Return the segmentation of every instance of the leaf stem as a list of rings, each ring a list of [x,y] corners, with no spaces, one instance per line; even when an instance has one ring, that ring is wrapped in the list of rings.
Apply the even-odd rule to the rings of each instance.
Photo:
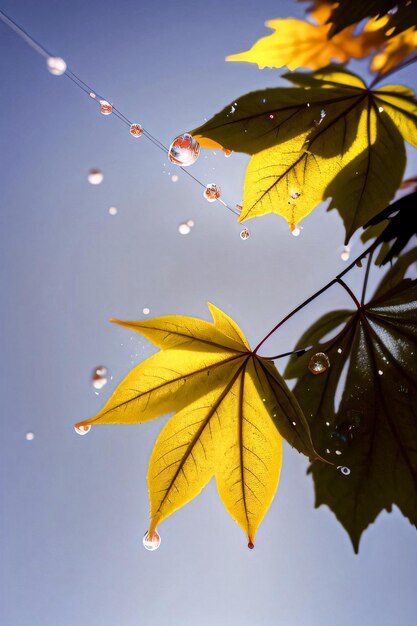
[[[312,348],[312,346],[308,346],[308,347],[290,351],[274,356],[270,357],[262,357],[268,360],[275,360],[286,356],[295,355],[300,356]]]
[[[374,250],[371,250],[367,260],[367,264],[365,276],[363,286],[361,298],[361,304],[363,307],[365,300],[366,294],[366,290],[371,266]]]
[[[417,60],[417,53],[406,58],[403,62],[399,63],[394,67],[390,70],[384,73],[378,73],[368,87],[371,89],[383,79],[404,68],[416,62]]]
[[[359,301],[356,297],[352,290],[349,287],[340,277],[337,277],[337,283],[338,283],[345,289],[352,299],[359,310],[361,307],[361,305]]]
[[[256,354],[261,346],[286,322],[294,315],[327,290],[336,283],[342,284],[342,286],[350,292],[351,297],[353,296],[356,305],[361,309],[361,305],[354,295],[344,282],[339,280],[346,274],[362,259],[375,250],[379,243],[376,239],[370,246],[357,257],[341,272],[333,279],[294,309],[272,328],[258,344],[253,351],[253,354]]]

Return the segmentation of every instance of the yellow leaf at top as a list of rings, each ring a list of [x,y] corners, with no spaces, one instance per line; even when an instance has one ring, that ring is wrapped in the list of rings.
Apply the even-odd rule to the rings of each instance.
[[[417,31],[414,29],[408,29],[397,35],[386,40],[386,43],[381,52],[375,55],[371,64],[371,70],[382,74],[386,73],[395,67],[410,54],[416,50],[417,46]]]
[[[266,26],[274,30],[274,33],[261,39],[248,51],[228,56],[225,60],[232,61],[241,61],[255,63],[261,68],[286,66],[292,70],[301,67],[315,69],[323,67],[334,61],[344,63],[351,58],[361,58],[367,55],[369,51],[369,39],[361,35],[353,36],[354,27],[349,27],[330,39],[327,37],[332,25],[326,22],[331,13],[331,5],[319,5],[311,14],[318,24],[313,24],[296,19],[278,19],[267,21]]]
[[[149,533],[153,535],[156,525],[197,495],[212,477],[216,476],[220,496],[230,514],[246,532],[251,548],[259,525],[272,501],[278,482],[282,459],[282,436],[298,449],[312,458],[319,458],[312,444],[307,422],[295,399],[271,361],[259,357],[253,352],[238,325],[215,305],[209,305],[214,322],[181,316],[167,316],[143,321],[119,323],[142,334],[159,347],[160,351],[133,369],[96,416],[79,424],[83,425],[140,423],[171,411],[175,412],[158,437],[149,463],[148,480],[151,508]]]

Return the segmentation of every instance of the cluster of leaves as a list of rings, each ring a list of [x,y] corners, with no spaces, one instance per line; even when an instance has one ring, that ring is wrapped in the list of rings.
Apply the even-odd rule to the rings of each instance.
[[[371,2],[315,0],[310,12],[315,24],[290,19],[268,22],[277,32],[255,44],[251,50],[228,58],[258,63],[263,66],[313,69],[311,73],[292,72],[283,76],[295,85],[250,93],[235,100],[206,123],[190,132],[203,146],[244,152],[252,156],[247,170],[241,220],[272,212],[280,214],[293,229],[319,202],[331,198],[329,209],[336,208],[344,221],[347,241],[359,227],[367,225],[363,240],[373,239],[372,252],[381,244],[377,264],[385,264],[398,258],[367,305],[364,298],[370,258],[361,303],[339,277],[316,294],[338,281],[348,290],[357,309],[329,312],[304,333],[297,345],[301,347],[291,359],[284,376],[296,380],[292,393],[272,361],[257,355],[258,349],[282,321],[252,351],[236,322],[211,304],[212,323],[178,315],[142,321],[118,323],[145,336],[161,350],[133,369],[96,416],[77,425],[142,423],[171,411],[175,413],[160,433],[149,462],[148,481],[150,497],[150,534],[169,515],[196,496],[214,475],[224,506],[247,534],[249,548],[277,489],[282,459],[282,438],[309,458],[316,491],[316,506],[327,504],[346,529],[357,551],[361,534],[383,509],[390,510],[394,504],[417,526],[417,281],[405,277],[410,266],[417,262],[417,248],[403,253],[412,236],[417,233],[417,179],[402,183],[412,191],[387,207],[400,186],[406,162],[404,140],[417,148],[417,102],[411,90],[398,85],[375,88],[379,77],[389,72],[417,46],[417,0],[398,2],[375,0]],[[372,89],[358,76],[329,61],[346,62],[350,57],[361,58],[372,53],[371,69],[379,73]],[[311,372],[310,358],[323,352],[331,365],[317,377]],[[368,17],[372,18],[359,31],[355,24]]]

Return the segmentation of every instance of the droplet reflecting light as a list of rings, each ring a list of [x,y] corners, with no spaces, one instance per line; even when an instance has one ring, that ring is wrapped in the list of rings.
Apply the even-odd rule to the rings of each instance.
[[[47,61],[47,67],[49,72],[54,75],[57,76],[63,75],[66,72],[67,68],[66,62],[60,57],[48,57]]]
[[[232,150],[224,148],[223,147],[223,152],[225,157],[227,158],[231,156],[232,152]]]
[[[209,183],[206,187],[203,192],[203,195],[206,200],[211,203],[216,201],[221,195],[221,190],[219,186],[214,183]]]
[[[161,542],[161,538],[157,531],[155,530],[151,535],[149,531],[148,531],[144,534],[143,541],[143,545],[147,551],[153,551],[159,548]]]
[[[100,110],[103,115],[109,115],[111,114],[113,110],[112,106],[108,101],[104,100],[100,100]]]
[[[142,311],[144,315],[148,315],[150,313],[150,309],[147,307],[143,308],[143,311]]]
[[[299,236],[301,232],[300,228],[296,226],[296,227],[292,229],[291,233],[294,237],[298,237]]]
[[[185,235],[189,234],[191,230],[190,226],[186,223],[183,223],[178,226],[178,231],[181,235]]]
[[[93,185],[96,185],[101,184],[104,178],[102,171],[98,169],[93,168],[89,170],[88,175],[88,182]]]
[[[77,434],[83,436],[87,434],[91,429],[91,426],[89,425],[78,425],[80,426],[75,426],[74,429]]]
[[[341,260],[346,262],[347,261],[349,260],[350,256],[350,247],[346,245],[347,246],[344,246],[340,256],[341,256]]]
[[[34,433],[30,431],[26,433],[25,438],[28,441],[32,441],[35,437]]]
[[[133,137],[139,137],[143,134],[143,130],[141,125],[137,123],[133,123],[130,127],[130,132]]]
[[[350,475],[351,471],[348,467],[344,466],[338,466],[337,468],[344,476]]]
[[[197,159],[200,153],[200,144],[188,133],[186,133],[174,139],[170,146],[168,153],[168,157],[171,162],[177,165],[185,167],[192,165]]]
[[[95,368],[95,369],[92,376],[92,383],[94,388],[98,390],[102,389],[107,383],[107,368],[104,366],[99,366]]]
[[[311,358],[308,365],[308,369],[312,374],[317,375],[321,374],[327,371],[330,366],[330,362],[326,354],[322,352],[314,354]]]
[[[115,207],[110,207],[108,212],[109,212],[110,215],[114,216],[118,213],[118,209]]]
[[[243,240],[245,240],[249,238],[250,237],[250,233],[249,229],[245,228],[240,233],[240,238]]]

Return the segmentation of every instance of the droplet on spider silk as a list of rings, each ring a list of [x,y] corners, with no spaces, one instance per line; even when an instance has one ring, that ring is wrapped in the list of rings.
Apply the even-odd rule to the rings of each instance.
[[[200,153],[200,145],[188,132],[175,138],[171,144],[168,153],[168,157],[171,162],[177,165],[186,167],[192,165],[197,159]]]
[[[321,374],[327,371],[330,366],[330,362],[326,354],[322,352],[314,354],[311,358],[308,365],[308,369],[312,374],[317,375]]]
[[[95,369],[92,376],[92,383],[94,388],[98,390],[102,389],[107,383],[107,374],[108,372],[106,367],[104,366],[99,366],[95,368]]]
[[[346,476],[350,475],[351,471],[348,467],[344,466],[338,466],[337,468],[342,474]]]
[[[83,436],[87,434],[91,429],[91,426],[89,425],[76,425],[74,428],[75,432],[79,435]]]
[[[250,237],[250,233],[249,229],[245,228],[240,233],[240,238],[243,240],[245,240],[249,238]]]
[[[147,551],[153,551],[159,548],[161,542],[161,538],[157,531],[155,530],[151,535],[149,531],[148,531],[144,534],[143,541],[143,545]]]
[[[102,171],[98,169],[93,168],[89,170],[88,175],[88,182],[93,185],[96,185],[101,184],[104,178]]]
[[[90,92],[89,95],[92,99],[95,99],[96,98],[96,94],[94,92]]]
[[[47,62],[46,60],[48,70],[52,75],[59,76],[65,74],[67,67],[66,62],[60,57],[48,57]]]
[[[113,109],[112,105],[107,101],[105,100],[100,100],[100,110],[103,115],[109,115],[112,113]]]
[[[178,231],[181,235],[185,235],[189,234],[191,230],[190,226],[186,223],[183,223],[178,226]]]
[[[223,153],[226,158],[230,157],[232,153],[232,150],[224,148],[223,149]]]
[[[141,125],[137,123],[133,123],[130,127],[130,134],[134,137],[139,137],[143,134],[143,130]]]
[[[350,256],[350,247],[346,245],[346,246],[343,247],[343,251],[341,253],[341,260],[346,262],[347,261],[349,260]]]
[[[203,195],[206,200],[211,203],[216,201],[221,195],[221,191],[220,187],[216,184],[215,183],[211,183],[206,186],[206,187],[203,192]]]

